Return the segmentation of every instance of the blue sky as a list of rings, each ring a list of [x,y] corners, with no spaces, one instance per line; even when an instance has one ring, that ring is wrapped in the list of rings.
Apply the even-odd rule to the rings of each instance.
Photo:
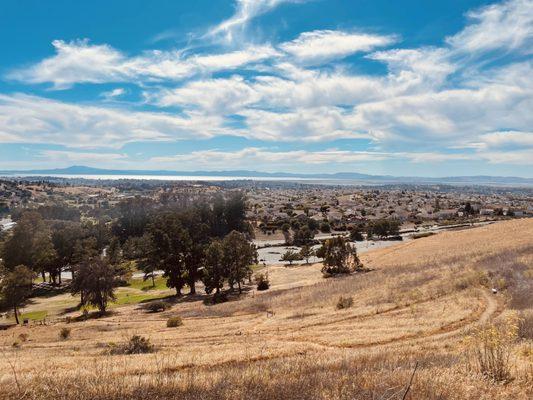
[[[484,1],[286,0],[131,0],[127,1],[9,0],[2,5],[0,18],[0,169],[45,168],[75,165],[128,169],[214,170],[247,169],[266,171],[319,172],[352,171],[375,174],[434,176],[487,174],[533,177],[533,0]]]

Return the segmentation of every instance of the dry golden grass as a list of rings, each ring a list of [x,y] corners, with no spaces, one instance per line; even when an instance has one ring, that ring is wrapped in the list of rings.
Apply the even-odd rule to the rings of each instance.
[[[363,263],[373,271],[347,277],[323,279],[318,265],[287,268],[270,267],[271,289],[265,292],[251,292],[240,300],[206,307],[199,297],[191,301],[183,300],[164,313],[148,314],[134,306],[119,307],[110,317],[67,324],[71,331],[69,340],[61,340],[58,333],[67,323],[57,322],[47,326],[19,327],[0,333],[0,397],[8,398],[151,399],[238,399],[318,398],[323,399],[401,399],[416,362],[419,366],[407,399],[527,399],[533,397],[533,353],[525,350],[531,343],[531,338],[512,343],[510,361],[512,380],[504,384],[491,382],[478,371],[465,350],[465,337],[488,323],[506,319],[513,307],[523,315],[532,315],[533,299],[523,291],[533,282],[533,220],[516,220],[463,231],[444,233],[362,255]],[[157,348],[153,354],[109,355],[108,346],[125,342],[133,335],[145,336]],[[337,311],[336,304],[340,296],[354,298],[352,307]],[[183,317],[183,326],[166,328],[168,318],[176,315]],[[501,289],[496,296],[489,291],[492,286]],[[17,339],[22,332],[28,339],[22,343]]]

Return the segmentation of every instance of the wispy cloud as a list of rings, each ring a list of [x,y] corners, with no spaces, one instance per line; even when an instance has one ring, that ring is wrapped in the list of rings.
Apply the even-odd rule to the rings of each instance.
[[[503,2],[486,6],[466,13],[471,23],[466,28],[456,35],[447,38],[447,43],[456,49],[468,54],[502,49],[506,51],[519,51],[528,54],[533,54],[533,0],[508,0]]]
[[[340,31],[324,30],[315,31],[302,33],[299,37],[292,41],[285,43],[280,46],[283,50],[292,55],[297,63],[309,64],[326,62],[332,59],[344,58],[349,55],[359,52],[367,52],[379,47],[387,46],[393,43],[397,40],[394,36],[378,35],[363,33],[352,33]]]
[[[106,44],[92,44],[87,41],[54,41],[55,54],[28,68],[12,72],[10,77],[26,83],[51,83],[57,89],[67,89],[78,83],[130,83],[140,85],[145,101],[152,111],[134,111],[105,104],[73,104],[24,95],[0,95],[0,142],[50,143],[76,147],[120,147],[129,142],[211,138],[216,136],[233,135],[277,144],[303,142],[327,143],[339,139],[367,139],[368,151],[277,152],[256,147],[234,152],[212,150],[155,160],[162,162],[190,162],[253,163],[343,163],[398,159],[419,163],[471,160],[497,164],[531,165],[533,112],[533,63],[529,57],[533,45],[533,0],[510,0],[470,11],[465,28],[445,39],[441,46],[406,48],[395,34],[378,34],[352,29],[303,31],[291,41],[259,44],[235,43],[230,52],[224,45],[197,52],[190,49],[150,51],[131,56]],[[232,40],[254,18],[290,0],[237,1],[235,15],[211,30],[210,34]],[[356,53],[385,67],[386,73],[368,75],[358,72],[346,57]],[[103,99],[114,99],[123,95],[122,87],[102,94]],[[418,152],[406,153],[405,148],[416,148]]]
[[[115,89],[101,93],[100,96],[107,101],[112,101],[118,98],[123,96],[127,93],[125,89],[123,88],[115,88]]]
[[[131,111],[123,109],[98,106],[76,105],[33,96],[19,95],[10,96],[0,95],[0,138],[3,142],[59,144],[71,147],[88,148],[107,147],[118,148],[130,142],[178,140],[192,138],[206,138],[229,133],[223,126],[223,118],[211,116],[196,112],[190,112],[183,116],[154,112]]]
[[[69,42],[57,40],[52,43],[57,54],[32,66],[9,73],[7,78],[33,84],[52,83],[55,89],[67,89],[78,83],[90,83],[95,84],[113,82],[125,82],[140,83],[148,81],[179,80],[192,76],[239,68],[251,63],[263,61],[280,54],[269,45],[252,46],[231,52],[192,55],[188,57],[184,56],[182,51],[149,51],[139,56],[129,57],[117,50],[107,45],[93,45],[87,40],[80,40]]]
[[[252,20],[258,16],[266,13],[284,3],[302,3],[308,0],[236,0],[236,11],[230,18],[222,22],[216,26],[210,29],[207,36],[214,37],[220,37],[227,42],[231,43],[242,33],[249,23]]]

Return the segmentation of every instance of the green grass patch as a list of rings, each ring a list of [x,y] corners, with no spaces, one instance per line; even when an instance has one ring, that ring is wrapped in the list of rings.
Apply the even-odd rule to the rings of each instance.
[[[44,320],[47,316],[48,315],[48,311],[44,310],[39,310],[41,311],[35,311],[31,312],[23,313],[20,318],[22,320],[26,319],[36,321],[40,321]]]
[[[129,305],[138,304],[146,301],[160,299],[164,299],[170,295],[167,293],[152,294],[144,293],[120,292],[116,292],[116,300],[111,304],[111,308],[123,305]]]
[[[155,277],[155,286],[152,286],[152,279],[144,280],[141,278],[137,278],[129,280],[129,288],[136,289],[144,291],[159,290],[167,290],[168,288],[166,285],[166,279],[161,276]]]

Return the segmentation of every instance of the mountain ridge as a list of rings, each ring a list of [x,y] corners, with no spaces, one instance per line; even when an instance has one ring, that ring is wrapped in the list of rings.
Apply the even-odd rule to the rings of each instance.
[[[116,175],[133,176],[137,175],[148,176],[187,176],[210,177],[274,178],[353,180],[404,183],[465,183],[480,184],[484,183],[515,184],[528,184],[533,185],[533,178],[528,178],[508,176],[493,176],[485,175],[463,176],[435,177],[399,176],[385,175],[373,175],[354,172],[321,173],[266,172],[249,170],[187,171],[157,170],[127,170],[98,168],[78,165],[74,165],[66,168],[21,170],[0,170],[1,176],[49,175]]]

